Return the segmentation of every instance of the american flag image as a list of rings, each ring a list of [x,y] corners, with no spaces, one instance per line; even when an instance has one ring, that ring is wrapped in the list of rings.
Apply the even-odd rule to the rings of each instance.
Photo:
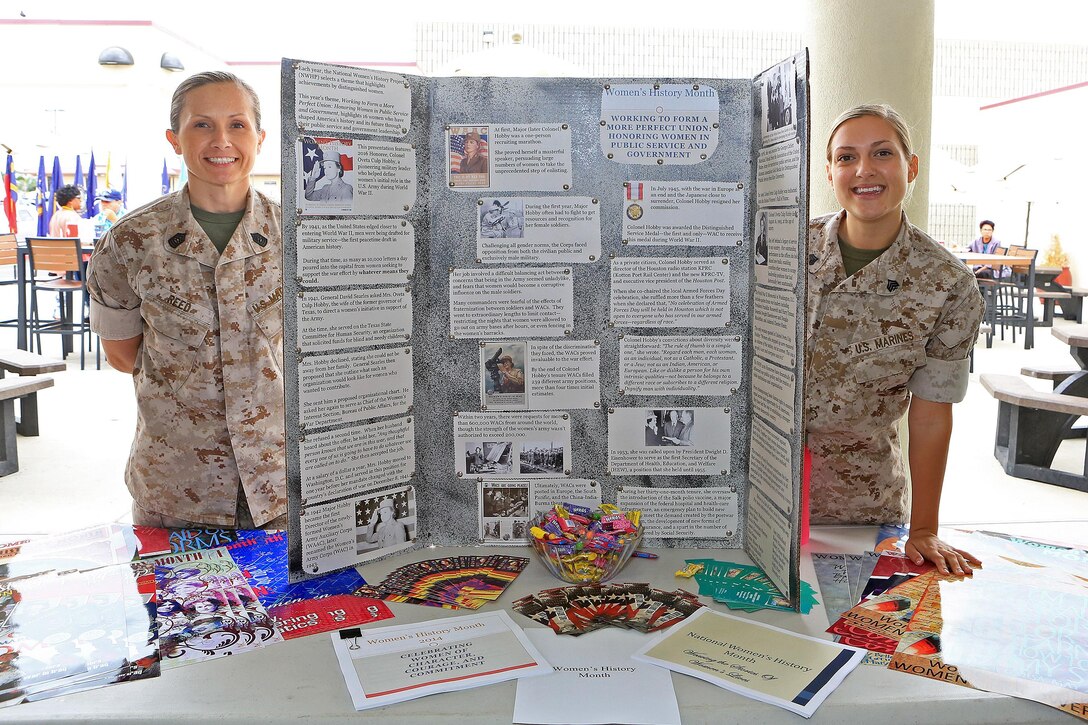
[[[333,160],[338,161],[345,172],[353,171],[353,156],[351,152],[354,142],[350,139],[345,139],[318,137],[311,140],[318,147],[317,156],[317,161],[326,160]],[[304,139],[304,163],[305,163],[307,147],[306,143],[307,139]]]
[[[455,134],[451,133],[450,138],[450,173],[460,173],[461,164],[465,156],[465,135],[471,131],[477,129],[462,129],[464,133]],[[486,129],[482,131],[476,130],[480,137],[479,149],[478,151],[479,155],[485,158],[488,156],[488,138]]]
[[[644,199],[644,186],[643,182],[629,182],[627,186],[626,193],[627,200],[632,201],[639,201]]]

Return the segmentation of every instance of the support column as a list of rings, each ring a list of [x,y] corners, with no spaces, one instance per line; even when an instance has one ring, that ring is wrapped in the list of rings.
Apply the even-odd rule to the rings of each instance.
[[[811,142],[810,215],[815,216],[839,209],[826,176],[826,145],[831,123],[844,110],[860,103],[887,103],[900,112],[911,128],[914,151],[920,158],[920,172],[905,210],[912,223],[925,230],[928,223],[929,165],[931,144],[934,0],[808,0],[803,37],[810,54]]]

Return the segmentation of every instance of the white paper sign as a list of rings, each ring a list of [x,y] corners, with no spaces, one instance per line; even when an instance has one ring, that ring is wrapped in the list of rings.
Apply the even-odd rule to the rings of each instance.
[[[752,359],[752,403],[754,412],[770,421],[781,430],[792,433],[794,428],[795,375],[793,371],[781,368],[758,357]]]
[[[626,184],[623,206],[623,243],[633,246],[666,245],[710,246],[734,246],[743,238],[745,230],[744,213],[744,191],[740,183],[695,182],[691,181],[669,182],[631,181]]]
[[[754,307],[752,317],[754,350],[757,355],[786,367],[794,367],[797,359],[796,304],[796,297],[792,292],[757,286],[754,295]]]
[[[416,536],[416,502],[414,488],[409,485],[372,491],[356,498],[303,507],[299,517],[301,528],[303,570],[309,574],[329,572],[410,548]]]
[[[301,496],[305,502],[317,502],[356,494],[382,484],[405,483],[411,479],[415,469],[415,445],[414,426],[411,418],[400,418],[380,422],[308,435],[300,442]]]
[[[617,327],[691,327],[704,328],[721,327],[729,324],[729,304],[730,288],[728,263],[717,257],[683,258],[637,257],[614,259],[611,265],[610,320]]]
[[[351,135],[365,127],[370,134],[402,137],[407,134],[411,119],[411,91],[405,78],[400,75],[359,68],[328,65],[299,61],[295,73],[295,117],[300,126],[329,133]]]
[[[798,217],[796,207],[787,209],[762,209],[757,212],[755,218],[753,257],[756,281],[760,284],[790,290],[796,286],[798,270]]]
[[[485,269],[456,269],[450,272],[450,310],[451,334],[458,338],[549,337],[562,337],[569,334],[573,327],[573,284],[570,269],[556,268],[489,268]]]
[[[793,522],[790,517],[775,507],[768,497],[755,487],[750,487],[747,508],[745,550],[782,592],[789,592],[790,570],[790,551],[793,538]]]
[[[549,629],[525,629],[525,634],[555,669],[549,676],[519,679],[514,704],[513,721],[517,723],[548,725],[594,725],[620,722],[632,725],[680,725],[681,721],[671,675],[666,669],[631,660],[631,655],[646,642],[640,633],[609,628],[593,633],[592,637],[559,637]]]
[[[601,252],[600,204],[598,199],[587,197],[482,197],[478,203],[477,238],[477,257],[481,263],[583,263],[599,260]]]
[[[686,395],[727,396],[735,393],[740,384],[743,347],[740,341],[722,336],[646,336],[624,335],[620,342],[619,384],[621,393],[628,395]]]
[[[340,219],[333,221],[303,218],[297,232],[298,273],[304,286],[369,285],[407,283],[414,270],[415,235],[413,226],[405,220],[384,219],[368,220]]]
[[[553,670],[503,609],[498,611],[438,619],[413,624],[334,632],[331,641],[356,710],[366,710],[433,694],[467,689],[518,678],[549,674]]]
[[[799,139],[793,138],[778,144],[761,149],[758,156],[757,169],[756,200],[759,206],[797,206],[800,202],[801,158],[801,147]]]
[[[414,389],[411,348],[398,347],[334,355],[305,357],[299,365],[299,403],[301,422],[310,427],[333,425],[389,415],[405,414],[412,405]]]
[[[661,538],[731,538],[738,530],[739,519],[738,496],[736,492],[725,487],[681,488],[659,488],[624,486],[617,493],[617,506],[625,511],[640,510],[646,536]]]
[[[617,163],[647,165],[692,165],[708,159],[716,151],[719,134],[719,101],[716,89],[694,84],[608,84],[602,90],[600,140],[601,149],[605,157]]]
[[[298,299],[296,310],[299,347],[306,353],[351,347],[409,341],[412,331],[412,297],[410,288],[388,288],[346,291],[307,291]]]
[[[505,478],[518,477],[561,477],[569,474],[571,467],[571,431],[569,417],[561,413],[543,412],[489,412],[462,412],[454,417],[454,458],[457,476]]]
[[[794,482],[792,464],[792,449],[789,439],[776,431],[759,416],[753,416],[752,423],[749,468],[749,477],[752,484],[757,486],[767,494],[778,507],[787,513],[792,511]]]
[[[608,469],[614,475],[726,475],[729,469],[731,430],[730,414],[721,408],[615,408],[610,411],[608,421]]]

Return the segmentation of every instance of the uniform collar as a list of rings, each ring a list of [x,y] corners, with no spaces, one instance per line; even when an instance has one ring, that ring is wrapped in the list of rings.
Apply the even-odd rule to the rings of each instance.
[[[839,225],[846,212],[844,210],[827,218],[822,228],[817,244],[810,247],[809,270],[811,274],[823,276],[830,274],[836,277],[836,283],[842,286],[846,291],[877,294],[884,296],[896,295],[902,287],[902,271],[911,247],[910,239],[912,228],[904,212],[898,235],[888,249],[876,259],[857,272],[853,277],[847,279],[838,243],[838,231]]]
[[[269,248],[269,240],[266,235],[252,228],[261,226],[254,223],[257,196],[251,188],[247,198],[246,212],[221,255],[193,216],[191,210],[191,203],[187,184],[178,195],[172,219],[165,231],[164,244],[168,251],[191,258],[209,267],[263,253]]]

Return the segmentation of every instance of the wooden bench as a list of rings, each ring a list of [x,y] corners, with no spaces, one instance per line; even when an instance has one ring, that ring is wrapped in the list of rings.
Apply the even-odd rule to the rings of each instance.
[[[1062,486],[1088,492],[1088,461],[1083,474],[1054,470],[1051,466],[1058,448],[1066,434],[1079,417],[1088,415],[1088,398],[1035,390],[1022,377],[996,374],[984,374],[980,377],[983,386],[999,403],[998,418],[994,454],[1008,475]]]
[[[17,436],[14,405],[15,400],[35,393],[39,390],[53,386],[54,382],[52,377],[43,375],[23,378],[9,378],[0,380],[0,441],[0,477],[18,471]]]
[[[4,378],[5,372],[11,372],[26,377],[67,370],[66,362],[60,360],[47,358],[38,354],[19,349],[0,349],[0,379]],[[38,410],[36,392],[32,392],[20,398],[20,414],[16,424],[17,433],[26,436],[39,436]]]

